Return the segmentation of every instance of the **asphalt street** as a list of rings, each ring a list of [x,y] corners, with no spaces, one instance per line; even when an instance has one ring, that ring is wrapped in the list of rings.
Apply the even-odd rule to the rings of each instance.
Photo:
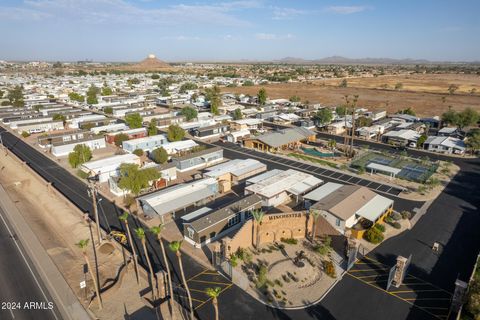
[[[57,320],[62,319],[55,309],[54,301],[49,294],[26,253],[5,216],[4,210],[0,207],[0,305],[0,319],[4,319],[35,320],[39,319],[52,320]]]
[[[469,278],[480,244],[480,234],[477,229],[480,222],[478,211],[480,200],[477,186],[480,179],[479,160],[460,159],[457,163],[461,166],[462,170],[433,203],[427,212],[411,230],[384,242],[367,257],[387,266],[393,266],[397,255],[412,255],[412,264],[408,274],[422,282],[426,282],[451,294],[454,289],[454,281],[458,277],[464,281]],[[366,283],[347,274],[319,304],[302,310],[279,310],[267,307],[224,279],[220,285],[223,290],[219,298],[220,319],[336,319],[380,320],[387,319],[395,320],[408,319],[446,319],[434,313],[428,312],[413,300],[400,299],[376,286]],[[16,154],[53,185],[83,211],[91,212],[91,202],[87,194],[86,185],[48,158],[10,133],[3,133],[3,141]],[[213,310],[208,299],[200,294],[205,287],[215,286],[216,281],[211,281],[204,268],[187,256],[183,255],[184,266],[187,279],[197,280],[195,288],[200,293],[196,297],[196,314],[201,319],[213,319]],[[108,230],[109,227],[124,228],[118,220],[119,208],[104,199],[100,204],[100,219],[103,227]],[[152,257],[156,270],[162,265],[159,246],[150,235],[148,239],[149,249],[153,249]],[[169,252],[168,259],[175,272],[178,284],[178,267],[175,256]],[[431,247],[435,241],[441,244],[440,253],[433,253]],[[131,227],[141,224],[132,218]],[[137,252],[142,251],[136,242]],[[227,149],[225,156],[230,156]]]

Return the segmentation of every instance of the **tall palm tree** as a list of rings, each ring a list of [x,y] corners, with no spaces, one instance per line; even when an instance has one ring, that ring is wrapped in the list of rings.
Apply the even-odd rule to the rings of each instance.
[[[156,236],[161,247],[165,268],[167,273],[169,289],[169,294],[170,296],[169,301],[171,309],[172,314],[171,315],[173,319],[174,315],[173,294],[173,290],[171,274],[169,264],[166,255],[165,249],[162,238],[161,233],[164,227],[164,224],[160,224],[157,226],[155,226],[149,229]]]
[[[221,292],[221,288],[220,287],[210,288],[210,287],[205,289],[205,293],[211,298],[212,298],[212,303],[214,307],[215,313],[215,320],[217,320],[219,319],[218,300],[218,296],[219,296]]]
[[[310,214],[313,219],[312,236],[312,241],[315,240],[316,232],[316,225],[318,217],[319,217],[320,213],[318,210],[310,210],[309,214]]]
[[[80,240],[76,245],[81,249],[91,277],[94,284],[95,289],[99,307],[100,310],[102,310],[103,306],[102,300],[101,299],[99,287],[97,282],[97,278],[95,276],[91,267],[87,252],[87,248],[89,243],[89,239],[83,239],[85,240]]]
[[[187,282],[185,278],[182,261],[181,258],[181,250],[182,241],[172,241],[169,245],[170,250],[175,253],[178,259],[182,281],[184,285],[187,295],[189,304],[190,312],[190,318],[193,320],[194,318],[194,313],[191,295],[189,289]]]
[[[260,234],[259,230],[262,223],[263,218],[265,214],[261,209],[254,209],[256,210],[252,210],[251,213],[254,219],[254,229],[256,224],[255,244],[255,247],[258,247],[260,239],[259,240]]]
[[[146,239],[145,232],[143,228],[140,227],[135,229],[135,232],[137,236],[141,241],[143,249],[147,263],[149,270],[150,278],[152,293],[152,298],[154,301],[156,296],[155,293],[155,279],[154,275],[153,270],[149,256],[146,244]]]
[[[138,274],[137,256],[134,244],[129,226],[128,220],[129,216],[129,213],[125,211],[122,215],[119,216],[119,219],[124,222],[127,233],[130,246],[132,250],[133,259],[135,272],[136,276],[137,282],[137,285],[139,281]]]

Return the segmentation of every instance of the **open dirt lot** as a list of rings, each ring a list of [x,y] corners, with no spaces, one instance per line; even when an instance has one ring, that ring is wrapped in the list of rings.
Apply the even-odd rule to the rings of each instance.
[[[256,95],[261,86],[267,90],[268,97],[272,99],[283,98],[287,99],[294,95],[299,96],[303,101],[307,100],[311,103],[320,103],[325,105],[334,106],[344,103],[344,95],[359,95],[358,106],[365,107],[374,110],[386,110],[390,113],[409,107],[413,108],[419,116],[428,116],[439,115],[447,110],[449,105],[458,110],[462,110],[468,106],[480,111],[480,76],[472,75],[464,75],[449,74],[445,75],[415,75],[389,76],[374,78],[356,78],[348,79],[348,88],[338,88],[339,79],[333,80],[317,81],[306,83],[285,83],[260,86],[229,88],[223,88],[224,92],[242,93]],[[451,95],[447,92],[448,86],[453,83],[459,85],[458,93]],[[394,90],[393,88],[398,81],[403,84],[403,90]],[[477,88],[477,94],[462,93],[462,90],[467,92],[473,87]],[[390,89],[379,89],[384,82],[388,84]]]

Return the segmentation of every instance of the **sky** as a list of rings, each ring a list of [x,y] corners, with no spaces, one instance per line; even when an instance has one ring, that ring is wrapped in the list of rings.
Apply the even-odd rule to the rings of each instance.
[[[288,57],[315,59],[337,55],[352,58],[408,58],[438,61],[480,61],[480,24],[478,16],[480,9],[480,1],[476,0],[352,0],[348,1],[301,0],[293,1],[281,0],[197,1],[141,0],[0,0],[0,60],[27,60],[72,61],[90,59],[96,61],[139,61],[151,53],[165,61],[206,61],[273,60]]]

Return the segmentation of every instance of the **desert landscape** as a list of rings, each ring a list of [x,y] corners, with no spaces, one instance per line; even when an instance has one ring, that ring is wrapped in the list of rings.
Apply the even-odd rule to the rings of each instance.
[[[339,87],[340,79],[318,80],[314,81],[273,84],[259,86],[228,88],[223,88],[224,92],[240,93],[255,95],[261,87],[265,88],[270,99],[285,98],[287,99],[292,96],[298,96],[304,101],[332,106],[344,103],[344,95],[359,95],[358,105],[374,110],[385,110],[389,113],[393,113],[400,109],[411,107],[420,116],[427,116],[438,115],[448,110],[449,105],[456,110],[462,110],[468,107],[480,110],[480,76],[469,74],[418,74],[413,75],[387,76],[356,78],[347,78],[347,87]],[[457,85],[458,89],[452,94],[447,91],[451,84]],[[402,83],[402,89],[395,89],[396,83]],[[474,93],[469,93],[475,88]],[[381,87],[387,84],[387,88]]]

